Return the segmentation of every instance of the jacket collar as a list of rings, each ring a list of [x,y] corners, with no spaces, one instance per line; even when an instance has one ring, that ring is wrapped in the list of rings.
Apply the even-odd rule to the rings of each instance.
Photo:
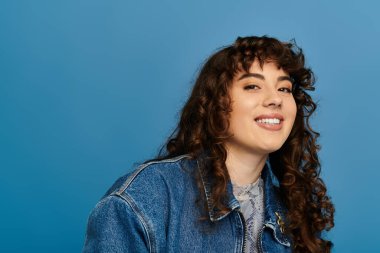
[[[286,246],[290,246],[290,239],[283,232],[283,225],[285,222],[286,208],[282,203],[279,196],[279,184],[277,179],[273,172],[268,158],[262,172],[261,176],[264,182],[264,202],[265,206],[264,215],[264,226],[272,229],[275,237],[278,242]],[[233,190],[231,181],[228,181],[227,186],[227,193],[226,206],[231,210],[224,214],[219,214],[219,210],[215,208],[211,208],[213,205],[210,197],[212,185],[211,184],[212,180],[204,174],[200,168],[199,159],[197,159],[198,167],[202,180],[209,212],[209,219],[214,222],[221,220],[230,214],[233,210],[240,210],[240,204],[233,194]]]

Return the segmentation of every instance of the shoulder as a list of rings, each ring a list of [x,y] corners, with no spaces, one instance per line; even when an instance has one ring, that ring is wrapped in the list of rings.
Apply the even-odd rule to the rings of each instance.
[[[120,195],[124,193],[133,193],[136,189],[141,190],[148,191],[155,188],[163,187],[166,183],[175,184],[190,176],[196,167],[197,162],[188,155],[181,155],[173,158],[161,160],[156,160],[141,164],[141,165],[131,172],[119,178],[107,192],[106,196],[111,195]]]
[[[140,165],[133,171],[119,178],[107,192],[104,197],[100,200],[90,215],[86,243],[86,249],[92,253],[94,248],[100,247],[99,244],[109,246],[109,238],[120,238],[118,241],[128,252],[138,248],[134,245],[137,243],[148,249],[164,247],[164,238],[161,236],[166,234],[167,225],[171,219],[178,220],[182,213],[194,204],[197,188],[194,181],[194,172],[198,167],[197,160],[188,155],[184,155],[168,159],[148,162]]]

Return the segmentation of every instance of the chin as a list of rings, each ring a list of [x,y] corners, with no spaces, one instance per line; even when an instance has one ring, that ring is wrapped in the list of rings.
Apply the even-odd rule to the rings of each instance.
[[[282,146],[282,144],[280,145],[275,145],[263,147],[263,153],[267,154],[275,152],[279,150]]]

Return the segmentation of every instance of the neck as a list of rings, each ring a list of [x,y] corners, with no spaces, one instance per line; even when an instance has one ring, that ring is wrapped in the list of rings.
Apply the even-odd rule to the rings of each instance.
[[[246,185],[257,181],[260,176],[265,164],[268,154],[253,154],[255,153],[235,149],[231,147],[226,147],[227,152],[226,165],[230,178],[233,183],[239,185]]]

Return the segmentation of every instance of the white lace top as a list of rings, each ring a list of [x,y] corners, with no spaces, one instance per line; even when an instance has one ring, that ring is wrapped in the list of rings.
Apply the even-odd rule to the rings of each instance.
[[[244,253],[258,253],[258,235],[263,225],[264,219],[264,188],[263,190],[264,182],[260,177],[256,182],[247,185],[239,186],[233,183],[232,182],[233,189],[233,193],[236,198],[240,203],[241,211],[245,220],[247,234],[245,235],[246,239]]]

